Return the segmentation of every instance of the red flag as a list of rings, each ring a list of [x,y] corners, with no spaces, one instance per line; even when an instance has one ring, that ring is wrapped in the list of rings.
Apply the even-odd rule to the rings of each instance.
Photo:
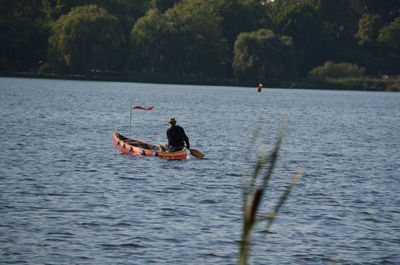
[[[147,110],[152,110],[154,107],[145,108],[140,106],[133,106],[132,109],[136,109]]]

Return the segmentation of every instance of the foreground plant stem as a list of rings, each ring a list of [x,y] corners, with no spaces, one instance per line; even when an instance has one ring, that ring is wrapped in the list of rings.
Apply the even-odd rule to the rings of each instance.
[[[240,251],[238,265],[246,265],[248,261],[250,253],[252,233],[254,228],[258,222],[257,217],[257,212],[268,187],[268,184],[276,164],[284,134],[285,129],[282,128],[274,148],[269,153],[263,152],[259,157],[254,167],[253,173],[250,179],[245,182],[243,190],[244,190],[243,194],[244,198],[243,203],[243,218],[242,235],[240,243]],[[272,211],[267,217],[263,219],[267,223],[265,231],[268,232],[280,210],[288,198],[295,185],[297,185],[303,173],[301,171],[297,171],[293,176],[291,181],[279,199]],[[260,185],[257,186],[257,178],[261,178]]]

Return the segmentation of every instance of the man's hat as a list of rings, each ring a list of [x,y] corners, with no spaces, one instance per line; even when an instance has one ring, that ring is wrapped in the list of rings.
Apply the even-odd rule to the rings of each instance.
[[[171,123],[176,123],[176,121],[174,117],[170,117],[168,121],[168,123],[173,124]]]

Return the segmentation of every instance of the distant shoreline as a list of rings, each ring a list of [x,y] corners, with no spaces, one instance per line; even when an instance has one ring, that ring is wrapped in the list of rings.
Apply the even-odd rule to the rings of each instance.
[[[171,84],[206,85],[225,86],[256,87],[259,82],[241,81],[233,79],[222,79],[195,77],[190,77],[172,78],[165,76],[136,76],[125,74],[89,75],[54,74],[44,73],[45,74],[26,72],[13,72],[9,73],[1,73],[0,76],[5,77],[36,78],[53,79],[99,81],[126,82],[154,83]],[[400,92],[400,78],[391,79],[363,78],[331,79],[333,80],[313,80],[287,81],[282,81],[264,82],[265,88],[307,89],[330,90],[344,90],[367,91]]]

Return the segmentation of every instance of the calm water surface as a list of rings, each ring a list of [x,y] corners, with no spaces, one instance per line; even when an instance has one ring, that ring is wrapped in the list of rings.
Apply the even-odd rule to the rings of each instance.
[[[242,175],[251,170],[257,148],[250,145],[250,139],[257,125],[262,129],[257,144],[273,145],[282,122],[287,121],[288,125],[280,156],[263,211],[268,212],[296,170],[302,168],[305,173],[267,237],[256,230],[250,264],[400,264],[400,93],[388,93],[267,89],[257,94],[254,88],[196,86],[0,78],[0,264],[236,264],[241,227]],[[129,130],[129,108],[131,104],[157,107],[151,111],[134,110],[132,122],[132,137],[155,143],[165,142],[166,120],[173,115],[185,129],[193,147],[206,154],[208,160],[167,161],[150,157],[133,157],[121,154],[112,146],[111,133],[116,129],[127,135]]]

